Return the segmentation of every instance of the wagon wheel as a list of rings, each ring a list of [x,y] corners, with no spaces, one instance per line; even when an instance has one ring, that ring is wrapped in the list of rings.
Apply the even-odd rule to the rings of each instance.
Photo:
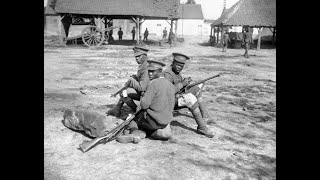
[[[100,29],[95,26],[89,26],[82,30],[82,40],[85,45],[90,47],[95,46],[99,46],[103,43],[104,39],[104,33]]]

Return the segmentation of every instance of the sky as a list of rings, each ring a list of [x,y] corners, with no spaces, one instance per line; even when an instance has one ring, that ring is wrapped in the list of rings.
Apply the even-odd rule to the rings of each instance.
[[[214,20],[220,17],[221,14],[223,9],[223,0],[195,0],[196,4],[201,4],[202,9],[204,18],[207,19],[214,19]],[[237,2],[239,1],[237,0],[226,0],[226,8],[229,8]],[[184,3],[188,1],[186,0],[180,0],[180,3]],[[47,2],[47,0],[44,0],[44,6],[46,6]]]

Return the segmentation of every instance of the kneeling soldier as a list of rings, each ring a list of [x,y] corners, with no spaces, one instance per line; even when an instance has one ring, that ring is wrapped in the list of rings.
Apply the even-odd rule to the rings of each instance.
[[[171,138],[171,132],[170,123],[173,119],[173,111],[175,100],[175,87],[168,80],[163,77],[161,77],[162,73],[162,66],[165,66],[165,64],[157,61],[153,61],[149,60],[148,71],[150,82],[144,94],[141,99],[140,103],[141,107],[141,111],[129,125],[127,129],[129,129],[130,133],[117,137],[117,141],[121,143],[130,143],[128,142],[138,143],[141,139],[145,138],[147,134],[156,139],[167,140]]]
[[[205,103],[201,97],[202,94],[201,91],[204,85],[203,82],[201,85],[195,86],[191,88],[185,92],[177,95],[175,101],[175,109],[187,107],[191,111],[193,116],[195,120],[198,125],[197,132],[211,138],[215,135],[207,128],[203,119],[204,117],[208,122],[209,115],[205,107]],[[166,69],[163,73],[164,77],[170,81],[175,87],[175,91],[178,92],[184,87],[190,84],[192,78],[187,78],[183,79],[180,73],[182,70],[186,61],[191,58],[183,54],[177,53],[172,53],[174,59],[172,65]]]
[[[112,115],[119,117],[121,112],[121,108],[125,102],[135,113],[138,110],[136,105],[133,100],[135,100],[139,101],[142,94],[146,89],[150,81],[148,76],[148,72],[147,68],[148,64],[147,59],[147,53],[149,50],[144,48],[138,47],[134,47],[133,49],[136,62],[139,64],[137,75],[132,75],[126,83],[126,85],[127,83],[129,88],[125,90],[120,94],[120,98],[116,106],[112,109],[107,112],[107,114]]]

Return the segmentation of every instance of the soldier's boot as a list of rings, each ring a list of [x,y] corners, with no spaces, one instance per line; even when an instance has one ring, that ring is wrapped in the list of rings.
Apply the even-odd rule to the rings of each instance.
[[[123,106],[124,102],[122,98],[120,98],[118,102],[114,108],[110,109],[107,113],[109,115],[113,115],[117,117],[119,117],[121,113],[121,107]]]
[[[202,118],[201,112],[200,112],[199,108],[195,108],[197,109],[191,111],[193,116],[195,120],[198,125],[197,129],[197,133],[204,135],[207,137],[212,138],[214,135],[214,133],[206,127],[206,126]]]
[[[151,137],[155,139],[166,140],[170,139],[172,136],[170,124],[169,124],[163,129],[159,129],[155,131],[151,134]]]
[[[122,143],[132,143],[136,144],[140,142],[141,140],[141,138],[139,136],[131,134],[127,134],[129,135],[122,135],[117,137],[116,140],[117,142]]]
[[[137,106],[134,102],[133,99],[132,99],[128,97],[127,96],[124,100],[124,101],[128,106],[129,107],[133,110],[131,111],[137,112]]]
[[[198,100],[199,106],[199,107],[202,117],[205,122],[212,121],[210,116],[207,110],[204,102],[199,102]]]
[[[146,137],[146,133],[138,129],[137,123],[135,121],[131,121],[129,125],[128,126],[127,130],[131,131],[129,132],[131,133],[125,133],[122,135],[117,137],[116,140],[117,141],[121,143],[131,143],[131,142],[136,144],[140,142],[140,141]]]
[[[141,139],[147,138],[146,137],[146,133],[143,131],[137,129],[133,129],[135,130],[132,130],[130,134],[137,136]]]

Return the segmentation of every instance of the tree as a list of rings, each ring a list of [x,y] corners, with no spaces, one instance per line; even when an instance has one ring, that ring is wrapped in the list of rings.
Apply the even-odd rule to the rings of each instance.
[[[195,0],[187,0],[186,4],[196,4]]]

